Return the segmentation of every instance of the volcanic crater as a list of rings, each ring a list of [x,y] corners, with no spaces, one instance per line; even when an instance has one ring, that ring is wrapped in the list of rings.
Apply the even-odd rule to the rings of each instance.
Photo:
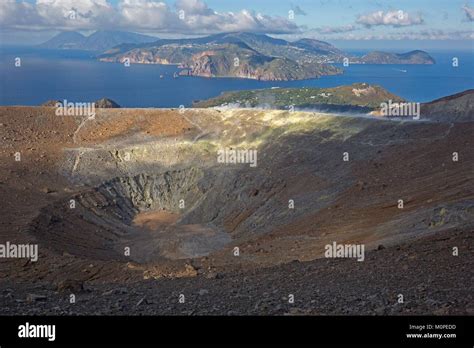
[[[202,314],[227,312],[231,302],[228,284],[239,284],[236,296],[250,296],[247,301],[234,301],[237,313],[258,313],[257,297],[262,296],[272,303],[270,288],[290,274],[299,275],[292,283],[307,297],[318,288],[317,282],[334,274],[339,276],[319,289],[328,294],[336,292],[340,301],[324,309],[300,304],[302,313],[343,313],[349,304],[351,313],[373,313],[377,308],[358,306],[351,289],[357,282],[360,293],[376,294],[374,286],[383,286],[392,276],[405,274],[406,279],[401,286],[414,295],[413,311],[427,312],[422,297],[435,298],[427,311],[434,312],[438,302],[449,301],[449,313],[469,313],[469,296],[438,299],[445,279],[458,278],[448,272],[472,275],[472,258],[454,257],[449,252],[455,245],[463,255],[471,250],[474,218],[472,122],[415,122],[276,110],[236,109],[99,109],[95,119],[86,121],[80,117],[58,117],[50,107],[1,107],[2,134],[0,191],[5,199],[0,218],[2,240],[39,244],[40,256],[37,263],[4,259],[0,264],[0,280],[20,294],[31,291],[42,291],[59,300],[61,295],[54,286],[70,279],[82,283],[89,292],[84,295],[91,306],[76,306],[78,313],[98,312],[119,313],[107,308],[107,300],[93,295],[124,285],[136,294],[151,289],[185,289],[190,293],[199,293],[202,287],[212,287],[216,294],[224,293],[221,305],[207,307],[196,304],[195,310]],[[324,246],[334,242],[366,244],[367,259],[362,267],[352,260],[324,259]],[[218,149],[257,149],[259,165],[217,163]],[[425,269],[436,270],[437,278],[429,280],[414,269],[400,269],[402,263],[413,258],[424,259]],[[170,312],[164,299],[157,299],[156,313]],[[430,283],[430,291],[424,294],[416,288],[422,280]],[[2,298],[12,311],[23,309],[21,302],[13,304]],[[450,285],[462,292],[467,291],[460,281]],[[270,313],[286,313],[287,307],[275,307]],[[29,311],[53,310],[47,305],[41,305]],[[12,155],[18,151],[22,154],[21,162],[15,162]],[[451,155],[458,151],[462,160],[454,162]],[[397,311],[385,303],[386,312]],[[402,210],[398,203],[400,198],[405,203]],[[448,241],[444,244],[437,243],[441,237]],[[433,249],[440,255],[437,262]],[[129,314],[139,310],[129,308]]]

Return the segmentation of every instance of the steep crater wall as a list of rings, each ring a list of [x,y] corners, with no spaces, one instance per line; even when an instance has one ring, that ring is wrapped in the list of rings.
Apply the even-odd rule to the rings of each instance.
[[[134,225],[134,220],[137,215],[143,212],[156,211],[165,211],[178,217],[185,216],[210,188],[206,184],[205,173],[196,167],[157,174],[144,174],[128,177],[118,177],[104,183],[95,188],[82,192],[65,201],[60,201],[44,208],[36,219],[31,223],[31,231],[38,239],[43,244],[59,253],[67,253],[85,258],[107,260],[129,260],[123,253],[124,246],[134,245],[134,240],[153,239],[153,235]],[[143,261],[148,259],[144,254],[139,255],[134,249],[135,261]]]

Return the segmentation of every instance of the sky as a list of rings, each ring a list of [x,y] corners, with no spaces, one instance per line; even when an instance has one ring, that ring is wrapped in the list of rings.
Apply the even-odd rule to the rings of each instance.
[[[96,30],[120,30],[138,32],[161,37],[187,37],[225,32],[242,31],[263,33],[291,40],[303,37],[314,38],[357,48],[383,47],[390,43],[391,47],[406,46],[408,42],[420,48],[450,48],[454,46],[473,49],[474,0],[279,0],[68,0],[0,0],[0,41],[7,44],[32,44],[44,41],[63,30],[76,30],[87,34]]]

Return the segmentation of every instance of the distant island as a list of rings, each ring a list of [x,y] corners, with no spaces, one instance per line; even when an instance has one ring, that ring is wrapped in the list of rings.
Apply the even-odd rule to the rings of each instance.
[[[399,54],[383,52],[375,51],[361,57],[360,62],[367,64],[435,64],[435,60],[426,52],[419,50],[415,50],[403,54]]]
[[[261,107],[275,109],[287,109],[291,106],[298,109],[318,109],[319,111],[336,112],[363,112],[367,113],[379,109],[381,104],[390,100],[393,102],[404,102],[403,98],[391,93],[379,86],[361,83],[330,88],[280,88],[226,92],[217,97],[202,101],[198,101],[193,104],[193,107],[202,108],[215,107],[246,108]]]
[[[82,50],[97,51],[101,52],[109,49],[124,43],[136,44],[157,41],[156,37],[129,32],[121,31],[111,31],[99,30],[88,36],[85,36],[78,32],[72,31],[65,31],[60,33],[49,40],[39,45],[40,48],[55,49],[69,49]]]
[[[222,77],[245,78],[266,81],[281,81],[311,79],[329,75],[343,74],[343,70],[333,65],[337,63],[354,64],[435,64],[435,60],[426,52],[418,50],[400,54],[383,52],[372,52],[360,57],[351,55],[326,42],[306,38],[291,42],[261,34],[243,32],[218,34],[204,37],[188,39],[159,39],[144,35],[124,32],[111,32],[101,31],[86,37],[79,33],[72,32],[62,33],[40,46],[47,48],[72,48],[104,51],[98,57],[99,61],[122,63],[127,61],[132,64],[170,64],[179,66],[181,76]]]
[[[251,108],[288,109],[292,107],[296,110],[316,110],[320,112],[338,112],[363,113],[377,117],[385,117],[381,112],[382,103],[412,103],[378,86],[365,83],[357,83],[350,85],[345,85],[329,88],[278,88],[224,92],[219,96],[205,100],[193,102],[193,108]],[[472,122],[474,115],[474,88],[465,91],[420,104],[421,113],[421,119],[437,122]]]

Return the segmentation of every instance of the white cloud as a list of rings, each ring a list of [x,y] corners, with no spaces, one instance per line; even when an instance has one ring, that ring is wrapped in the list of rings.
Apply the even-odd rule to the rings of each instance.
[[[167,5],[164,1],[156,0],[120,0],[117,6],[113,6],[106,0],[36,0],[35,4],[28,3],[23,0],[0,0],[0,29],[37,29],[74,30],[117,29],[137,31],[145,31],[179,33],[186,34],[205,34],[232,31],[247,31],[273,33],[293,33],[299,31],[299,27],[293,22],[285,18],[270,16],[243,9],[236,12],[218,12],[212,9],[202,0],[176,0],[174,6]]]
[[[467,4],[462,7],[462,8],[466,16],[468,21],[474,21],[474,8],[470,7]]]
[[[184,23],[179,20],[177,13],[173,12],[166,3],[162,2],[145,0],[122,0],[119,4],[117,11],[119,19],[115,24],[116,27],[125,27],[133,29],[152,29],[157,31],[161,31],[166,29],[173,30],[184,27]]]
[[[0,24],[3,26],[11,26],[15,25],[22,26],[27,25],[33,21],[37,21],[37,13],[36,8],[32,5],[25,2],[17,3],[16,0],[2,0],[0,3]]]
[[[378,11],[363,15],[361,15],[358,17],[356,22],[363,25],[367,27],[376,26],[389,26],[396,27],[409,26],[423,24],[424,20],[420,14],[410,14],[402,10],[396,11],[390,11],[386,12],[382,11]]]
[[[211,15],[215,12],[213,10],[208,8],[207,4],[200,0],[176,0],[175,5],[176,9],[180,10],[184,10],[188,15]]]

